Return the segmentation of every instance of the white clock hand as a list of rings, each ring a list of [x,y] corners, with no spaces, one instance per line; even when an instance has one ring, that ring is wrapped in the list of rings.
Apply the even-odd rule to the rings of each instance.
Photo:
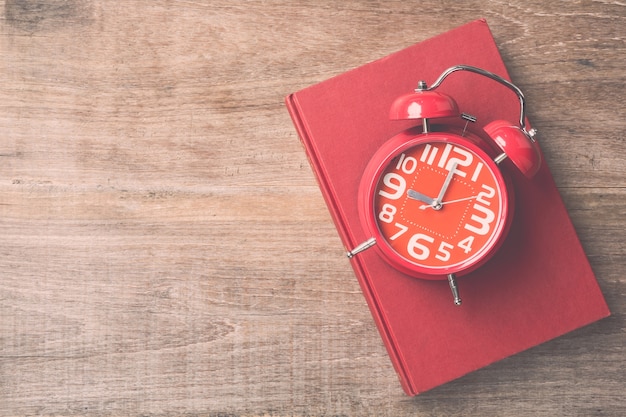
[[[451,203],[461,202],[464,201],[477,198],[477,196],[472,196],[468,197],[455,200],[453,200],[442,202],[439,204],[443,205]],[[419,207],[419,208],[423,210],[427,208],[431,208],[433,207],[432,204],[426,204]]]
[[[410,188],[407,192],[407,196],[412,199],[418,200],[424,203],[427,203],[429,207],[430,206],[435,203],[435,199],[434,199],[416,191],[411,189]]]
[[[458,162],[454,162],[451,167],[437,198],[433,201],[432,206],[435,210],[440,210],[442,205],[441,203],[446,191],[450,184],[455,172]]]

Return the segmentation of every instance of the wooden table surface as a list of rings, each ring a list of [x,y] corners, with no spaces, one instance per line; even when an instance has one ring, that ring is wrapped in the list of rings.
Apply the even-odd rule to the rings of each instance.
[[[4,0],[0,12],[0,415],[262,416],[626,416],[625,383],[626,158],[625,144],[626,7],[623,2],[605,0],[557,1],[321,1],[81,0]],[[481,17],[486,17],[514,81],[526,92],[529,117],[541,133],[542,148],[612,313],[610,317],[411,399],[403,394],[283,103],[285,95]]]

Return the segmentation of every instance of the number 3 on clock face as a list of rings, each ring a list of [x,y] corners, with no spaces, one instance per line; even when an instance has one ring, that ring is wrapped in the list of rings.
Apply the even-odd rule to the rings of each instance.
[[[403,272],[416,277],[431,279],[445,279],[448,274],[464,275],[488,260],[500,245],[506,233],[511,217],[507,184],[497,165],[484,150],[467,139],[448,132],[435,132],[430,134],[408,137],[405,132],[392,139],[375,154],[364,173],[359,194],[359,207],[362,220],[368,230],[376,240],[380,252],[391,265]]]

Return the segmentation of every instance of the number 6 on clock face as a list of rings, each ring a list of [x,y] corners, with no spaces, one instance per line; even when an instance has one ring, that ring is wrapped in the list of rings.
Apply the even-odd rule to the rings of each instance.
[[[375,239],[380,252],[389,263],[407,274],[426,279],[445,279],[448,274],[462,275],[476,268],[490,257],[502,242],[511,218],[509,198],[506,182],[497,165],[484,150],[466,138],[450,132],[436,132],[425,135],[413,135],[403,132],[384,145],[371,160],[364,174],[359,193],[359,207],[362,221]]]

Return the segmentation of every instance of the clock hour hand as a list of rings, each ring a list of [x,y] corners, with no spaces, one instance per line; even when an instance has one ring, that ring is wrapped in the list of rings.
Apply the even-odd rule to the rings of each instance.
[[[417,200],[427,204],[427,208],[433,205],[435,201],[436,200],[416,191],[411,189],[407,190],[407,195],[409,198]]]

